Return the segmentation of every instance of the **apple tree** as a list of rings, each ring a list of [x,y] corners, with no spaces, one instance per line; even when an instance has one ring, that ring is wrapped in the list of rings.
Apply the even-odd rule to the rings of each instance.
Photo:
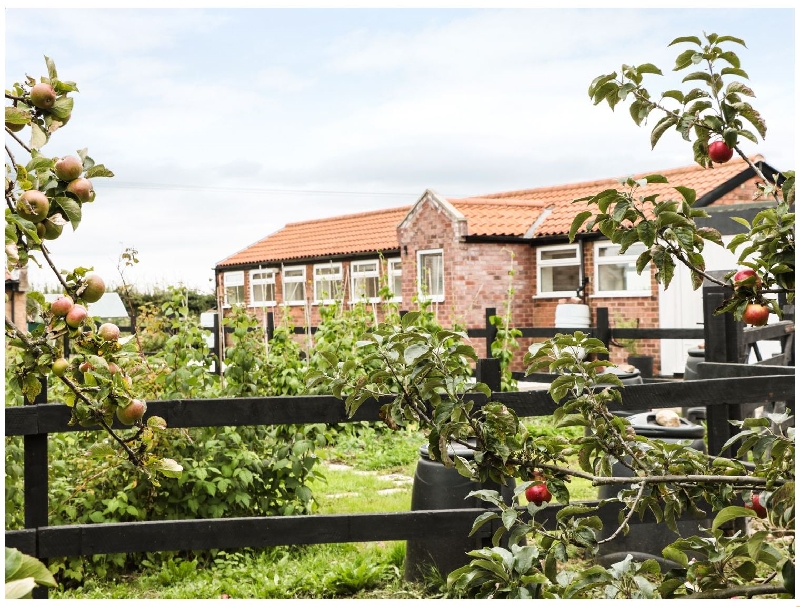
[[[722,448],[737,447],[733,457],[702,453],[694,448],[637,435],[628,419],[613,415],[608,408],[621,399],[622,384],[602,356],[608,353],[602,342],[583,333],[556,336],[525,356],[528,373],[545,370],[559,375],[548,391],[558,406],[552,418],[557,427],[577,426],[584,431],[580,439],[531,435],[513,409],[491,400],[479,408],[472,393],[492,394],[485,384],[472,385],[463,363],[478,359],[465,333],[419,327],[412,311],[398,321],[385,322],[362,337],[363,364],[332,358],[327,368],[308,374],[308,386],[324,385],[344,401],[351,416],[367,398],[387,398],[380,412],[391,428],[414,422],[428,430],[431,457],[477,481],[517,479],[514,504],[506,505],[496,491],[482,490],[475,494],[496,508],[477,517],[472,534],[491,520],[497,527],[491,546],[471,551],[472,562],[448,575],[448,586],[452,594],[486,598],[714,598],[766,596],[788,597],[794,594],[794,428],[784,429],[788,414],[735,422],[741,431]],[[655,65],[645,64],[596,78],[588,90],[596,104],[605,99],[612,108],[630,96],[633,120],[640,125],[654,110],[666,113],[650,134],[653,145],[672,126],[691,142],[695,160],[706,168],[732,157],[728,149],[743,155],[739,141],[756,139],[747,124],[763,137],[767,129],[762,118],[744,98],[755,94],[738,80],[724,84],[727,77],[747,78],[735,54],[720,47],[725,43],[744,44],[734,37],[708,35],[706,47],[695,36],[674,40],[700,47],[679,54],[676,70],[703,63],[709,71],[690,73],[683,81],[703,83],[708,90],[668,91],[656,102],[642,85],[644,75],[662,73]],[[649,247],[638,262],[638,271],[653,262],[659,280],[668,287],[678,262],[690,267],[696,288],[707,277],[701,251],[707,242],[722,243],[719,234],[694,223],[705,211],[693,207],[695,192],[677,183],[677,201],[639,194],[651,183],[667,181],[663,176],[653,175],[641,180],[624,180],[621,186],[579,201],[591,207],[577,214],[570,234],[595,227],[624,250],[637,241]],[[740,276],[733,295],[719,311],[742,316],[748,304],[763,302],[769,293],[782,292],[794,300],[793,226],[794,180],[790,171],[771,181],[762,175],[761,193],[775,197],[775,206],[761,212],[732,246],[743,246],[742,263],[754,273]],[[575,557],[591,561],[602,545],[630,531],[636,517],[649,513],[678,534],[676,520],[685,513],[704,514],[714,517],[710,527],[666,545],[661,556],[677,564],[665,572],[654,559],[635,561],[631,556],[607,568],[600,565],[569,566]],[[620,517],[614,529],[605,529],[596,505],[571,502],[569,480],[581,477],[595,486],[624,483],[627,487],[608,500],[621,503]],[[729,533],[726,523],[739,519],[760,519],[754,534]],[[475,452],[471,461],[447,452],[449,443],[465,444]],[[614,464],[627,467],[630,476],[613,477]],[[555,514],[545,509],[550,499],[564,506]],[[678,109],[667,109],[665,100],[677,101]],[[508,548],[499,545],[505,533]],[[728,65],[717,71],[718,61]]]
[[[34,316],[42,321],[29,330],[5,319],[7,367],[13,370],[8,385],[16,393],[33,403],[50,376],[66,386],[66,403],[71,409],[71,424],[102,429],[114,440],[99,442],[91,451],[99,458],[118,452],[129,463],[142,470],[157,484],[156,472],[173,477],[180,476],[181,466],[171,459],[148,455],[148,446],[166,426],[164,419],[153,416],[144,421],[146,402],[133,393],[131,379],[124,371],[128,359],[137,355],[134,344],[119,342],[119,328],[109,322],[97,328],[88,313],[88,305],[99,300],[105,291],[105,280],[88,266],[68,270],[59,269],[48,248],[47,242],[62,237],[64,227],[70,225],[73,231],[79,227],[86,205],[96,202],[92,179],[113,177],[113,172],[89,156],[86,149],[54,157],[42,151],[56,133],[70,122],[77,84],[59,78],[54,61],[45,56],[47,75],[37,80],[28,76],[5,91],[6,168],[5,189],[6,210],[5,247],[7,272],[25,268],[29,263],[46,264],[53,272],[62,290],[61,297],[49,304],[40,292],[28,292],[28,300],[35,308]],[[115,418],[133,429],[127,434],[112,428]],[[71,352],[69,359],[64,356],[64,337],[69,337]]]

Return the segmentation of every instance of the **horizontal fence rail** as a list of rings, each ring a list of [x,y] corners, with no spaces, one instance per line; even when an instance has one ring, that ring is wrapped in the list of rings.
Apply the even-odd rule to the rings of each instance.
[[[364,402],[352,418],[348,418],[343,402],[332,396],[297,396],[153,401],[148,402],[147,414],[164,418],[170,428],[353,422],[360,421],[381,421],[379,410],[382,403],[389,402],[388,398],[377,401],[371,399]],[[720,403],[737,404],[788,399],[794,396],[794,379],[793,374],[767,375],[624,386],[621,402],[613,407],[620,410],[633,410],[687,406],[713,406]],[[68,425],[71,410],[61,403],[5,408],[5,436],[31,435],[64,432],[88,431],[85,427]],[[545,390],[521,392],[493,392],[491,399],[513,408],[520,417],[551,415],[558,406]],[[484,394],[476,393],[468,396],[480,407],[489,400]],[[113,428],[127,429],[115,419]]]

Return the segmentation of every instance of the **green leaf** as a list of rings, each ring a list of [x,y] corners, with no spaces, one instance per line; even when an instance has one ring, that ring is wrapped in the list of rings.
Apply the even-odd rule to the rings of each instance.
[[[107,177],[114,177],[114,173],[103,165],[99,164],[88,169],[85,174],[86,178]]]
[[[21,599],[29,596],[36,585],[33,578],[25,578],[6,582],[5,587],[5,599]]]
[[[716,44],[718,45],[723,42],[728,42],[726,41],[734,42],[743,46],[747,48],[744,40],[740,38],[732,36],[726,35],[717,37]]]
[[[156,464],[155,468],[169,478],[180,478],[183,468],[183,467],[174,460],[170,458],[161,458]]]
[[[14,574],[14,579],[32,579],[36,584],[51,587],[56,587],[57,585],[53,576],[44,564],[37,559],[29,555],[22,553],[21,562],[19,567]]]
[[[641,275],[645,268],[652,258],[650,251],[646,249],[637,259],[636,264],[636,268],[637,274]]]
[[[666,46],[672,46],[679,43],[688,42],[696,44],[698,46],[702,46],[702,42],[698,37],[694,36],[685,36],[676,38]],[[686,51],[694,53],[696,51]]]
[[[474,522],[471,530],[468,535],[470,537],[484,524],[489,521],[499,518],[498,513],[490,512],[484,512],[477,517]]]
[[[673,67],[673,71],[679,71],[688,67],[694,64],[692,60],[697,51],[691,50],[686,50],[679,55],[676,59],[675,67]]]
[[[31,112],[14,106],[5,106],[5,122],[10,124],[21,125],[25,125],[30,122]]]
[[[734,82],[730,82],[726,88],[726,96],[732,93],[736,93],[741,94],[752,97],[755,97],[755,94],[752,89],[743,83],[736,81],[732,81]]]
[[[569,232],[569,238],[570,242],[573,242],[576,234],[580,228],[587,219],[592,216],[592,212],[587,210],[588,211],[583,211],[577,214],[573,220]]]
[[[685,552],[681,550],[673,545],[669,545],[662,550],[662,556],[666,559],[671,560],[679,564],[684,568],[688,567],[689,559]]]
[[[68,118],[72,112],[74,104],[74,98],[64,96],[57,98],[52,108],[49,110],[51,114],[57,118],[64,119]]]
[[[147,427],[152,428],[163,430],[167,428],[167,423],[163,418],[156,416],[152,416],[147,419],[147,424],[146,422]]]
[[[694,189],[683,186],[675,186],[675,189],[681,194],[684,199],[689,205],[693,205],[696,200],[696,192]]]
[[[579,515],[598,510],[600,506],[588,506],[577,504],[566,506],[559,511],[556,515],[556,520],[561,521],[568,517]]]
[[[682,82],[685,82],[697,80],[705,82],[709,84],[713,83],[711,75],[705,72],[692,72],[683,78]]]
[[[671,98],[676,100],[683,105],[684,101],[684,95],[682,91],[678,90],[669,90],[662,93],[662,97],[667,98]]]
[[[656,183],[668,183],[667,179],[664,175],[658,174],[651,174],[644,177],[645,181],[649,184]]]
[[[54,199],[54,200],[63,211],[71,223],[73,230],[76,230],[80,223],[82,218],[82,209],[79,202],[69,197],[62,196]]]
[[[31,138],[29,143],[29,147],[33,149],[39,149],[47,143],[47,135],[41,128],[38,123],[34,122],[31,125]]]
[[[652,74],[663,75],[662,71],[658,67],[651,63],[644,63],[646,64],[639,65],[636,69],[637,74],[641,75],[644,74]]]
[[[745,79],[749,79],[749,76],[746,71],[742,70],[742,69],[730,67],[725,67],[720,72],[721,75],[733,75],[745,78]]]
[[[651,148],[654,148],[658,141],[666,130],[675,125],[679,120],[679,116],[671,113],[662,118],[653,129],[651,133]]]
[[[716,531],[722,525],[731,520],[742,517],[756,517],[757,515],[753,510],[738,506],[728,506],[718,512],[713,521],[711,530]]]
[[[22,553],[17,549],[6,547],[5,550],[5,578],[8,582],[12,578],[22,565]]]

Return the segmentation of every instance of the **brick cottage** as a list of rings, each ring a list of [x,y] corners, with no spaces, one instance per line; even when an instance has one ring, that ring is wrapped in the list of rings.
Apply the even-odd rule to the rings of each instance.
[[[580,232],[572,244],[567,236],[573,217],[586,206],[573,200],[619,186],[617,178],[594,181],[463,198],[445,198],[429,189],[411,206],[288,224],[277,232],[220,261],[215,268],[218,298],[224,308],[240,303],[259,316],[273,310],[278,318],[287,313],[296,326],[314,326],[320,322],[319,306],[334,302],[346,305],[362,300],[373,305],[377,318],[381,318],[381,291],[404,310],[416,309],[418,299],[428,300],[442,325],[457,323],[472,328],[483,326],[485,307],[503,308],[512,285],[513,326],[553,326],[557,303],[580,293],[592,311],[607,306],[612,326],[693,327],[702,317],[699,293],[672,284],[666,292],[655,281],[652,266],[639,277],[634,266],[641,249],[632,246],[625,254],[598,232]],[[648,184],[645,192],[675,199],[674,185],[683,185],[697,190],[697,207],[707,207],[713,218],[707,222],[729,236],[743,229],[722,210],[746,217],[770,202],[753,200],[757,177],[741,158],[710,169],[694,166],[657,171],[667,177],[669,184]],[[681,372],[687,349],[697,344],[650,340],[640,343],[638,353],[652,355],[657,373]],[[735,268],[735,256],[720,247],[710,244],[706,249],[709,270]],[[754,158],[766,176],[777,172],[759,156]],[[611,360],[624,361],[625,351],[614,347]],[[486,356],[482,340],[474,340],[479,356]],[[674,284],[687,279],[678,269]],[[521,340],[523,352],[531,340]]]

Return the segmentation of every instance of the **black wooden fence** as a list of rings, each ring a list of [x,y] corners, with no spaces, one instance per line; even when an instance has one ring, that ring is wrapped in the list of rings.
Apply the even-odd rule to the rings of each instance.
[[[254,547],[308,544],[403,540],[442,540],[466,537],[480,509],[458,509],[366,514],[288,516],[48,526],[48,434],[87,430],[68,425],[71,410],[63,404],[36,404],[5,409],[5,435],[24,437],[24,466],[25,530],[6,530],[6,545],[42,559],[77,555]],[[793,409],[795,380],[793,367],[737,364],[748,344],[767,338],[780,338],[789,346],[794,324],[784,323],[745,331],[728,317],[708,317],[704,330],[707,363],[698,365],[699,380],[631,385],[623,389],[620,411],[680,407],[705,407],[707,411],[709,453],[717,454],[734,431],[728,419],[741,419],[742,406],[784,401]],[[352,418],[348,419],[342,402],[331,396],[179,400],[148,402],[148,414],[163,417],[172,428],[379,421],[380,402],[366,401]],[[512,408],[521,416],[551,415],[557,406],[545,391],[521,392],[499,392],[499,360],[481,359],[476,368],[476,376],[495,390],[491,398]],[[599,514],[609,526],[616,523],[619,505],[609,504]],[[479,543],[492,535],[494,529],[488,528],[474,539]],[[479,407],[488,400],[484,395],[473,395]]]

